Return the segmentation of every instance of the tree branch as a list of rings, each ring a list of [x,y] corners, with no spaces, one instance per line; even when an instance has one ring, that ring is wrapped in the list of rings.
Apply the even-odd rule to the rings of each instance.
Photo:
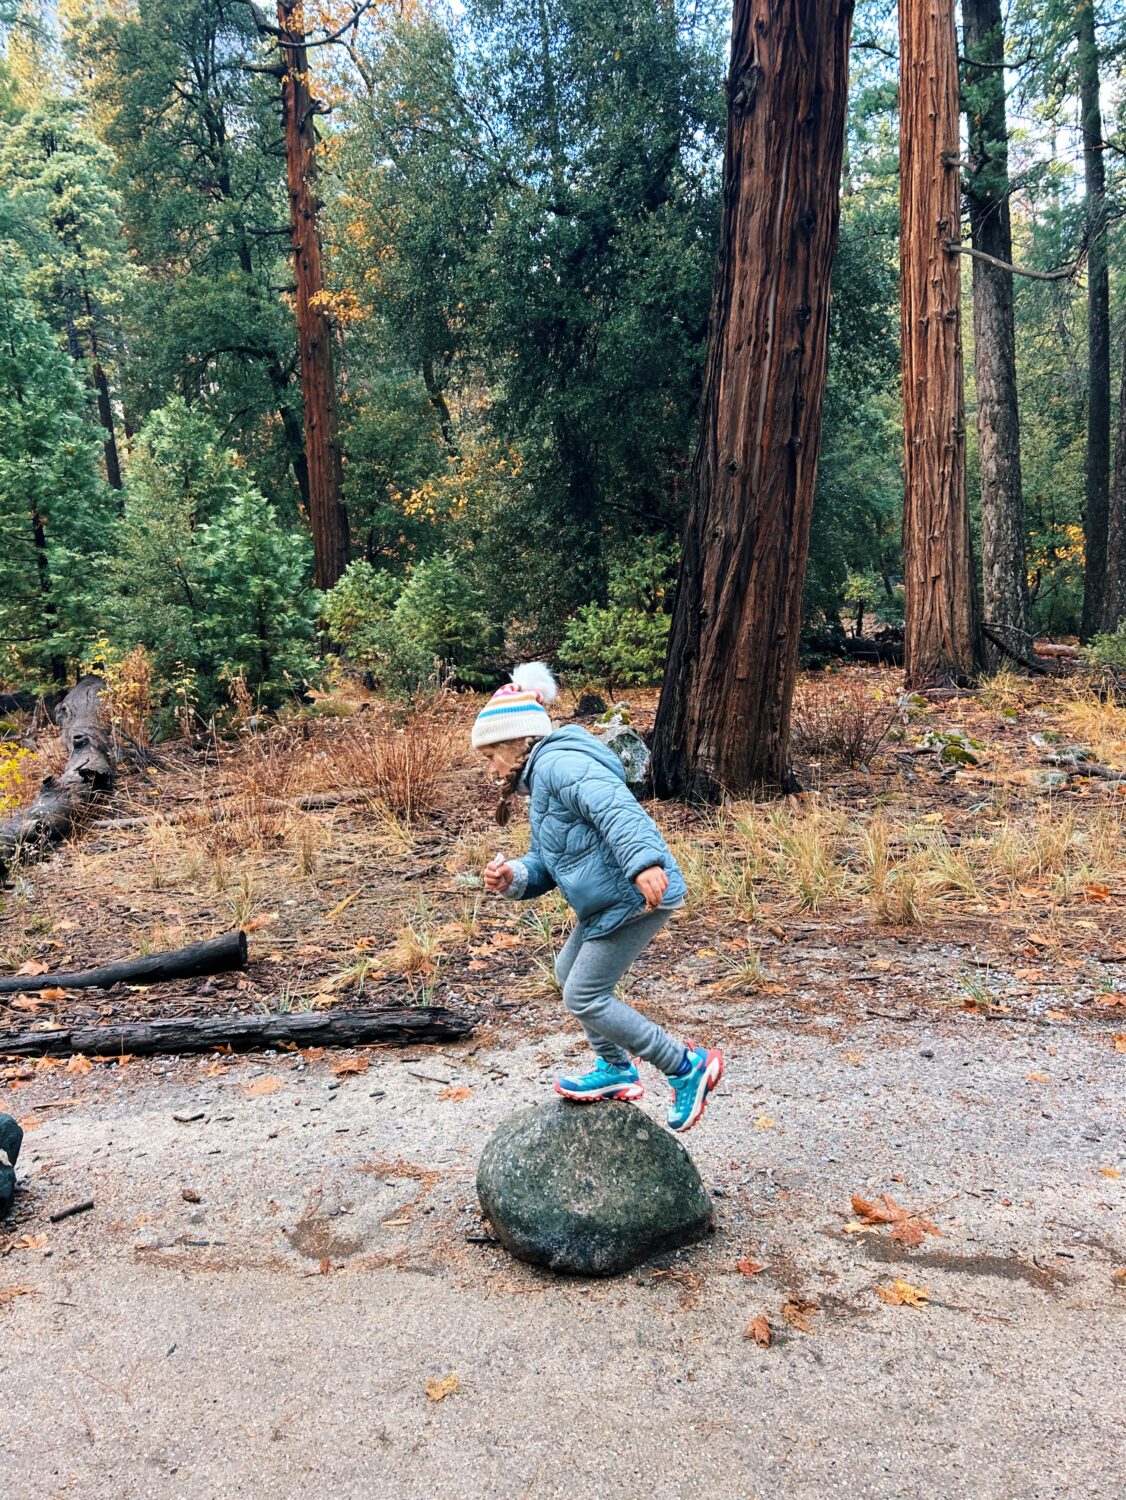
[[[1066,266],[1050,272],[1042,272],[1023,267],[1004,261],[985,252],[952,240],[946,242],[945,247],[948,252],[954,254],[964,254],[983,261],[1003,270],[1035,280],[1054,281],[1073,278],[1081,265],[1081,260],[1077,260]]]

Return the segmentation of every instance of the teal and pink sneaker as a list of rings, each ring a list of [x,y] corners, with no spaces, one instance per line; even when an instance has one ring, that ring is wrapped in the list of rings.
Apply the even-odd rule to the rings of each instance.
[[[619,1100],[632,1101],[641,1098],[644,1092],[637,1069],[632,1063],[624,1067],[614,1066],[599,1058],[594,1068],[579,1077],[560,1077],[555,1084],[555,1092],[568,1099],[584,1102],[603,1100]]]
[[[666,1122],[672,1131],[682,1133],[692,1128],[704,1113],[708,1096],[722,1078],[724,1067],[723,1053],[717,1049],[705,1049],[689,1044],[685,1072],[667,1078],[673,1090],[673,1101],[669,1108]]]

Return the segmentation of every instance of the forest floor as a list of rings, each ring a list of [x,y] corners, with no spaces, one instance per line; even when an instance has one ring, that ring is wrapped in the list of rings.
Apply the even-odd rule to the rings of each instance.
[[[558,900],[517,907],[484,898],[473,878],[497,848],[518,853],[527,829],[496,833],[490,788],[464,747],[474,702],[446,706],[411,726],[433,780],[412,822],[370,793],[372,764],[394,779],[396,732],[384,707],[306,721],[191,753],[160,747],[160,766],[126,776],[98,825],[49,860],[24,868],[5,898],[0,963],[73,969],[246,926],[253,946],[247,973],[107,994],[59,991],[0,1000],[3,1027],[410,1001],[443,1004],[474,1019],[474,1035],[453,1047],[0,1063],[0,1102],[26,1129],[16,1207],[0,1238],[0,1320],[6,1356],[4,1470],[12,1495],[219,1500],[226,1496],[355,1495],[536,1497],[615,1487],[659,1496],[1117,1497],[1126,1460],[1126,1108],[1126,800],[1113,780],[1044,775],[1043,756],[1079,744],[1105,766],[1126,767],[1126,711],[1077,684],[997,679],[979,694],[897,707],[896,673],[853,672],[804,684],[798,705],[806,749],[856,720],[896,722],[866,771],[807,764],[803,798],[710,811],[654,806],[692,887],[687,911],[649,948],[629,979],[630,998],[671,1029],[725,1047],[728,1076],[689,1145],[717,1204],[711,1240],[606,1283],[559,1280],[514,1263],[486,1238],[472,1184],[479,1147],[506,1113],[548,1095],[555,1068],[583,1052],[548,979],[565,914]],[[49,1214],[87,1197],[95,1208],[54,1225]],[[635,694],[643,728],[654,703]],[[641,1107],[663,1110],[660,1085]]]

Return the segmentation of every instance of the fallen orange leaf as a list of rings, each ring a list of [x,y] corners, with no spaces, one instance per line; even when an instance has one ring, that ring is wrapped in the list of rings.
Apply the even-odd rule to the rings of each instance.
[[[819,1310],[817,1300],[807,1300],[793,1294],[782,1306],[783,1321],[789,1326],[808,1334],[813,1332],[813,1317]]]
[[[764,1316],[759,1316],[749,1322],[745,1330],[744,1337],[748,1339],[752,1339],[761,1347],[766,1348],[770,1346],[772,1339],[772,1331],[769,1323]]]
[[[30,1286],[15,1286],[7,1288],[0,1289],[0,1305],[8,1302],[19,1296],[28,1295],[38,1295],[38,1289]]]
[[[772,1118],[761,1113],[755,1121],[756,1126],[761,1129],[768,1129],[774,1127],[776,1121]]]
[[[1083,896],[1088,901],[1110,901],[1110,887],[1096,883],[1092,885],[1085,885],[1083,888]]]
[[[1126,1032],[1116,1033],[1114,1037],[1114,1047],[1117,1052],[1126,1052]]]
[[[891,1225],[891,1239],[913,1248],[923,1243],[927,1235],[942,1237],[942,1232],[932,1222],[898,1204],[885,1193],[878,1202],[870,1202],[857,1195],[851,1196],[851,1207],[862,1223],[845,1225],[846,1232],[855,1233],[870,1225]]]
[[[1050,1075],[1042,1072],[1030,1072],[1026,1077],[1026,1081],[1038,1083],[1046,1083],[1050,1081]]]
[[[472,1092],[470,1087],[462,1085],[448,1087],[440,1091],[438,1095],[438,1099],[461,1101],[470,1097]]]
[[[284,1082],[281,1078],[274,1075],[268,1075],[249,1084],[244,1090],[246,1097],[257,1097],[275,1094],[284,1086]]]
[[[368,1070],[371,1061],[367,1058],[361,1056],[342,1061],[334,1065],[332,1069],[333,1075],[339,1077],[360,1074]]]
[[[77,1053],[69,1059],[66,1068],[67,1072],[73,1074],[83,1074],[92,1070],[94,1066],[90,1059],[81,1053]]]
[[[883,1286],[875,1288],[877,1295],[886,1302],[893,1305],[903,1305],[921,1309],[926,1305],[929,1292],[927,1287],[916,1287],[906,1281],[897,1278],[892,1286]]]
[[[738,1273],[748,1277],[756,1275],[764,1270],[764,1265],[747,1258],[736,1261],[735,1269]]]
[[[1113,1167],[1099,1167],[1100,1175],[1111,1180],[1118,1180],[1121,1174],[1117,1168]]]
[[[27,961],[16,970],[16,977],[37,977],[49,972],[49,965],[39,960],[32,959]]]
[[[436,1403],[444,1399],[458,1390],[461,1383],[459,1377],[455,1374],[451,1374],[441,1379],[433,1379],[426,1382],[425,1391],[429,1400]]]

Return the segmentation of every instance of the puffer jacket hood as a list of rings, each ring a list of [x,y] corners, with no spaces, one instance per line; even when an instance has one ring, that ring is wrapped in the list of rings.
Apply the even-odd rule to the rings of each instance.
[[[683,876],[657,827],[626,786],[624,770],[615,754],[585,729],[567,725],[544,738],[531,752],[522,781],[530,800],[531,847],[528,855],[513,864],[519,867],[515,896],[534,897],[557,885],[575,911],[588,938],[604,936],[643,909],[645,902],[633,882],[645,868],[662,866],[670,882],[662,905],[678,906],[687,894]]]
[[[529,786],[533,765],[545,757],[550,757],[562,751],[575,751],[592,757],[608,770],[618,779],[625,783],[625,772],[619,759],[605,744],[589,731],[574,725],[566,725],[554,731],[538,743],[531,752],[525,771],[524,780]]]

